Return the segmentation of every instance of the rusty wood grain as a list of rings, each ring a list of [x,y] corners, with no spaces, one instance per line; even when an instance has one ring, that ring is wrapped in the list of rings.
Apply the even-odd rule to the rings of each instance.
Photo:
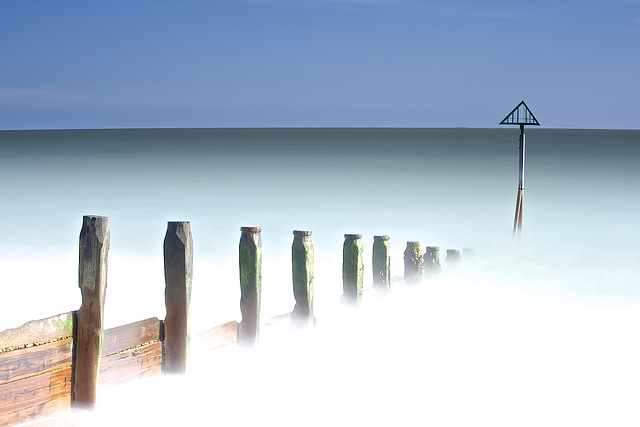
[[[4,415],[19,411],[54,400],[71,394],[71,363],[60,369],[24,379],[19,380],[0,385],[0,414]]]
[[[160,320],[154,317],[129,324],[105,330],[102,350],[101,355],[102,357],[144,344],[152,341],[156,341],[160,339]]]
[[[71,364],[72,358],[72,346],[73,340],[70,338],[53,342],[37,346],[20,349],[5,353],[0,354],[0,385],[21,379],[33,376],[37,374],[61,368],[62,366]]]
[[[162,342],[158,341],[152,343],[107,356],[101,359],[99,378],[99,386],[107,386],[114,385],[134,379],[136,379],[161,373],[162,359]]]
[[[3,427],[16,425],[44,418],[69,408],[71,401],[71,394],[67,394],[63,396],[28,408],[7,414],[0,414],[0,426]]]

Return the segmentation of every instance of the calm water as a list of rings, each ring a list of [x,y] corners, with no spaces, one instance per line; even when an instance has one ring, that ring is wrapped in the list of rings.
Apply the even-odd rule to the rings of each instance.
[[[426,420],[441,425],[637,425],[640,345],[635,344],[640,317],[639,249],[640,233],[640,131],[527,130],[524,235],[517,243],[511,237],[517,184],[518,129],[285,129],[0,131],[1,210],[0,247],[0,330],[80,307],[77,279],[78,238],[83,214],[110,216],[111,242],[105,321],[108,327],[153,316],[164,317],[162,246],[167,221],[191,220],[195,250],[192,313],[196,330],[239,318],[237,247],[241,226],[263,226],[263,316],[291,311],[290,251],[293,229],[311,229],[316,250],[316,339],[294,349],[286,337],[266,339],[258,358],[233,352],[191,358],[196,374],[182,379],[157,379],[145,390],[123,388],[102,395],[100,417],[74,418],[78,425],[115,424],[122,413],[145,422],[154,416],[139,411],[141,394],[156,402],[172,389],[194,391],[174,396],[179,409],[156,418],[161,425],[184,423],[186,411],[196,423],[211,409],[226,426],[275,420],[290,426],[312,411],[318,425],[343,421],[412,425]],[[389,301],[367,300],[358,317],[338,309],[341,288],[341,250],[344,233],[362,233],[368,262],[373,234],[390,234],[395,291]],[[445,264],[442,276],[412,290],[402,286],[402,252],[408,239],[446,248],[473,248],[476,254],[455,268]],[[253,387],[248,397],[238,400],[248,381]],[[256,410],[246,414],[245,401],[257,402]],[[370,266],[367,261],[365,281],[370,284]]]
[[[443,248],[474,248],[483,261],[495,263],[487,270],[518,265],[509,281],[540,276],[540,281],[520,286],[637,298],[640,294],[636,281],[640,217],[637,190],[640,179],[640,131],[549,130],[533,129],[527,131],[524,219],[524,235],[515,258],[511,232],[517,182],[518,130],[510,129],[246,129],[0,131],[0,177],[2,181],[1,278],[4,289],[3,305],[24,306],[16,316],[20,321],[74,309],[80,304],[77,286],[77,243],[82,215],[95,214],[111,217],[110,278],[106,321],[109,325],[140,318],[135,311],[163,317],[161,248],[167,221],[187,220],[192,222],[196,257],[194,285],[196,293],[230,295],[229,303],[220,303],[221,317],[235,315],[237,279],[237,244],[240,226],[262,225],[265,254],[265,299],[282,309],[292,303],[286,273],[292,229],[312,229],[317,261],[323,268],[316,279],[327,282],[317,290],[319,301],[340,293],[340,255],[343,233],[363,233],[366,247],[370,246],[374,233],[391,235],[395,276],[402,276],[402,251],[408,239]],[[15,323],[4,308],[0,325],[10,327]],[[43,304],[33,301],[34,291]]]

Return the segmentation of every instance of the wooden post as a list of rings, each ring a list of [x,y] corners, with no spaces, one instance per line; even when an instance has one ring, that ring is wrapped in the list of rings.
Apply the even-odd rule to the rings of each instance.
[[[389,243],[389,236],[385,235],[381,235],[379,236],[374,236],[372,256],[373,276],[373,286],[375,290],[384,293],[388,292],[390,289],[390,266]]]
[[[445,261],[448,263],[453,264],[457,264],[461,259],[461,255],[459,250],[455,249],[447,249],[447,255]]]
[[[262,248],[261,227],[241,227],[241,237],[239,245],[239,264],[241,295],[240,307],[242,316],[242,319],[238,327],[238,335],[237,340],[239,346],[247,348],[253,347],[257,341],[259,332],[260,312],[260,305],[262,285]]]
[[[97,392],[99,365],[103,339],[103,326],[104,304],[107,281],[107,260],[110,241],[109,218],[97,216],[84,216],[79,245],[79,285],[82,295],[82,303],[76,317],[76,334],[74,340],[73,384],[72,397],[73,407],[94,409],[97,402]]]
[[[297,230],[293,232],[294,237],[292,245],[292,266],[293,288],[294,297],[296,302],[294,308],[291,318],[295,326],[306,326],[315,324],[315,319],[313,311],[314,290],[313,286],[314,274],[314,248],[311,239],[311,231],[301,231]]]
[[[361,234],[344,234],[345,240],[343,246],[343,302],[352,305],[357,305],[362,301],[364,267],[363,262],[363,247]]]
[[[406,283],[421,283],[423,276],[424,264],[423,255],[422,257],[420,242],[416,241],[408,241],[404,254],[404,279]]]
[[[182,374],[186,371],[190,336],[189,323],[189,312],[192,286],[193,266],[193,242],[189,222],[168,222],[167,230],[164,241],[165,296],[166,315],[164,323],[163,360],[163,372]]]
[[[441,265],[440,252],[440,248],[437,246],[428,246],[424,255],[424,270],[426,274],[435,274],[441,272],[442,268]]]

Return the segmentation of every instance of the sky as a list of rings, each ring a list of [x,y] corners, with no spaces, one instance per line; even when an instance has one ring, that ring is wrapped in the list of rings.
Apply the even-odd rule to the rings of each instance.
[[[640,129],[640,0],[181,0],[98,0],[82,2],[67,0],[0,0],[0,129],[209,127],[494,127],[523,99],[544,127]]]

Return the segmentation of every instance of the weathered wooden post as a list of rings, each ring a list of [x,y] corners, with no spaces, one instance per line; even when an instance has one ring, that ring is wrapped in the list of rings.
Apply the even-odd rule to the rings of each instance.
[[[74,338],[73,377],[72,400],[74,408],[95,408],[97,401],[98,377],[103,338],[104,303],[107,284],[107,264],[110,241],[109,218],[98,216],[84,216],[79,241],[79,286],[81,290],[82,300],[81,306],[76,315],[76,333]]]
[[[424,270],[426,274],[435,274],[441,272],[442,268],[441,265],[440,252],[440,248],[437,246],[428,246],[424,255]]]
[[[189,323],[189,312],[192,286],[193,266],[193,242],[189,222],[168,222],[164,243],[165,296],[166,316],[164,321],[163,362],[163,372],[182,374],[186,371],[190,336]]]
[[[311,239],[312,231],[305,231],[297,230],[293,232],[294,237],[292,245],[292,267],[293,289],[295,304],[291,318],[295,326],[306,326],[315,324],[315,319],[313,310],[314,296],[313,279],[314,281],[314,248]]]
[[[389,243],[390,236],[384,235],[380,235],[378,236],[374,236],[372,255],[373,277],[373,286],[375,290],[384,293],[388,292],[390,289],[390,266]]]
[[[343,246],[343,292],[342,299],[344,303],[352,305],[358,305],[362,300],[364,267],[363,260],[363,247],[361,234],[344,234],[345,240]]]
[[[408,241],[404,254],[404,279],[406,283],[419,283],[423,280],[424,260],[421,251],[421,246],[419,241]]]
[[[461,255],[459,250],[455,249],[447,249],[447,255],[445,260],[446,262],[451,264],[455,264],[459,263],[461,259]]]
[[[259,332],[260,310],[260,305],[262,285],[262,248],[261,227],[241,227],[241,237],[239,245],[239,264],[241,295],[240,307],[242,319],[238,327],[238,335],[237,340],[239,346],[247,348],[253,347],[257,341]]]

